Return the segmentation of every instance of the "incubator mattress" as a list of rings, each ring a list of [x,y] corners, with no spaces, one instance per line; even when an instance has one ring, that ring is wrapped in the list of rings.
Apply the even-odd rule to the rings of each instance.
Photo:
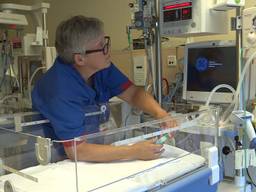
[[[130,191],[144,191],[160,184],[174,179],[180,176],[190,172],[200,167],[205,163],[205,159],[201,156],[189,153],[185,151],[175,147],[165,145],[165,151],[160,159],[149,161],[127,161],[107,163],[96,163],[78,162],[78,180],[79,192],[92,191],[107,191],[111,192]],[[22,170],[25,173],[38,178],[38,183],[29,180],[15,174],[11,174],[0,177],[0,192],[4,192],[3,185],[6,180],[10,181],[15,189],[15,192],[76,192],[76,186],[75,163],[66,159],[65,161],[49,164],[45,166],[40,165]]]

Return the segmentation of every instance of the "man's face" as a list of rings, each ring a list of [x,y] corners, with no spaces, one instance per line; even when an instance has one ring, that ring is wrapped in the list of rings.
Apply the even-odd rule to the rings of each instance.
[[[85,54],[86,60],[86,66],[89,67],[94,70],[100,70],[106,68],[110,65],[110,41],[109,37],[104,36],[104,34],[103,34],[96,39],[91,41],[88,45],[88,47]]]

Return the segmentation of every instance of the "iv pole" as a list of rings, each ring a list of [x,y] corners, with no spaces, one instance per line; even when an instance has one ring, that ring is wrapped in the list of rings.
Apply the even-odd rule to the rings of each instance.
[[[156,63],[156,76],[155,80],[156,90],[156,98],[159,104],[162,105],[162,59],[161,54],[162,56],[161,43],[161,33],[160,28],[161,30],[160,23],[160,2],[159,0],[155,0],[155,17],[156,15],[155,22],[155,49],[156,59],[155,57]]]

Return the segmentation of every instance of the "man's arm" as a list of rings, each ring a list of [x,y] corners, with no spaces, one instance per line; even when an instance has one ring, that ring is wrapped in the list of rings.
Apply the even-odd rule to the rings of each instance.
[[[109,162],[117,160],[132,160],[136,159],[143,160],[150,160],[159,158],[163,151],[162,149],[162,145],[155,144],[155,139],[137,143],[133,145],[129,146],[115,146],[107,145],[89,144],[85,142],[81,143],[82,144],[77,145],[77,160],[95,162]],[[132,85],[119,95],[117,96],[132,105],[148,113],[156,118],[162,118],[167,116],[168,114],[154,99],[150,94],[146,92],[141,88]],[[74,154],[73,147],[65,147],[65,151],[70,159],[74,160]]]
[[[119,95],[117,96],[131,105],[136,107],[151,115],[156,118],[162,118],[168,115],[168,113],[163,109],[161,107],[152,96],[141,88],[134,85],[132,85]]]
[[[159,158],[163,151],[162,146],[163,145],[155,144],[155,139],[151,139],[146,141],[140,142],[130,146],[113,146],[109,145],[89,144],[85,142],[84,142],[77,145],[77,160],[81,161],[98,162],[109,162],[117,160],[133,160],[137,159],[142,160],[150,160]],[[65,151],[67,155],[71,160],[75,160],[74,153],[74,147],[70,146],[68,147],[64,147]]]

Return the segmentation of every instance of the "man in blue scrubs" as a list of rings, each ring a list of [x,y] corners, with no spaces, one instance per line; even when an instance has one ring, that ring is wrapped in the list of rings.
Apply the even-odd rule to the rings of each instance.
[[[167,116],[167,112],[161,108],[151,95],[135,85],[111,63],[109,51],[110,45],[110,38],[104,34],[103,23],[99,20],[95,18],[89,18],[82,16],[75,16],[61,23],[57,28],[55,44],[58,55],[53,65],[36,84],[32,93],[32,97],[33,107],[41,113],[45,118],[49,119],[51,126],[49,130],[52,139],[63,140],[72,139],[87,134],[98,132],[100,123],[104,121],[104,118],[97,116],[86,116],[86,114],[104,109],[110,98],[117,96],[132,105],[150,114],[156,118],[161,118]],[[162,145],[156,144],[154,139],[148,141],[140,142],[130,146],[116,146],[97,144],[93,144],[85,141],[77,143],[77,156],[78,160],[98,162],[106,162],[125,159],[133,159],[148,160],[158,158],[162,152]],[[74,159],[72,144],[66,143],[64,146],[65,152],[70,159]],[[108,113],[106,109],[105,115]]]

